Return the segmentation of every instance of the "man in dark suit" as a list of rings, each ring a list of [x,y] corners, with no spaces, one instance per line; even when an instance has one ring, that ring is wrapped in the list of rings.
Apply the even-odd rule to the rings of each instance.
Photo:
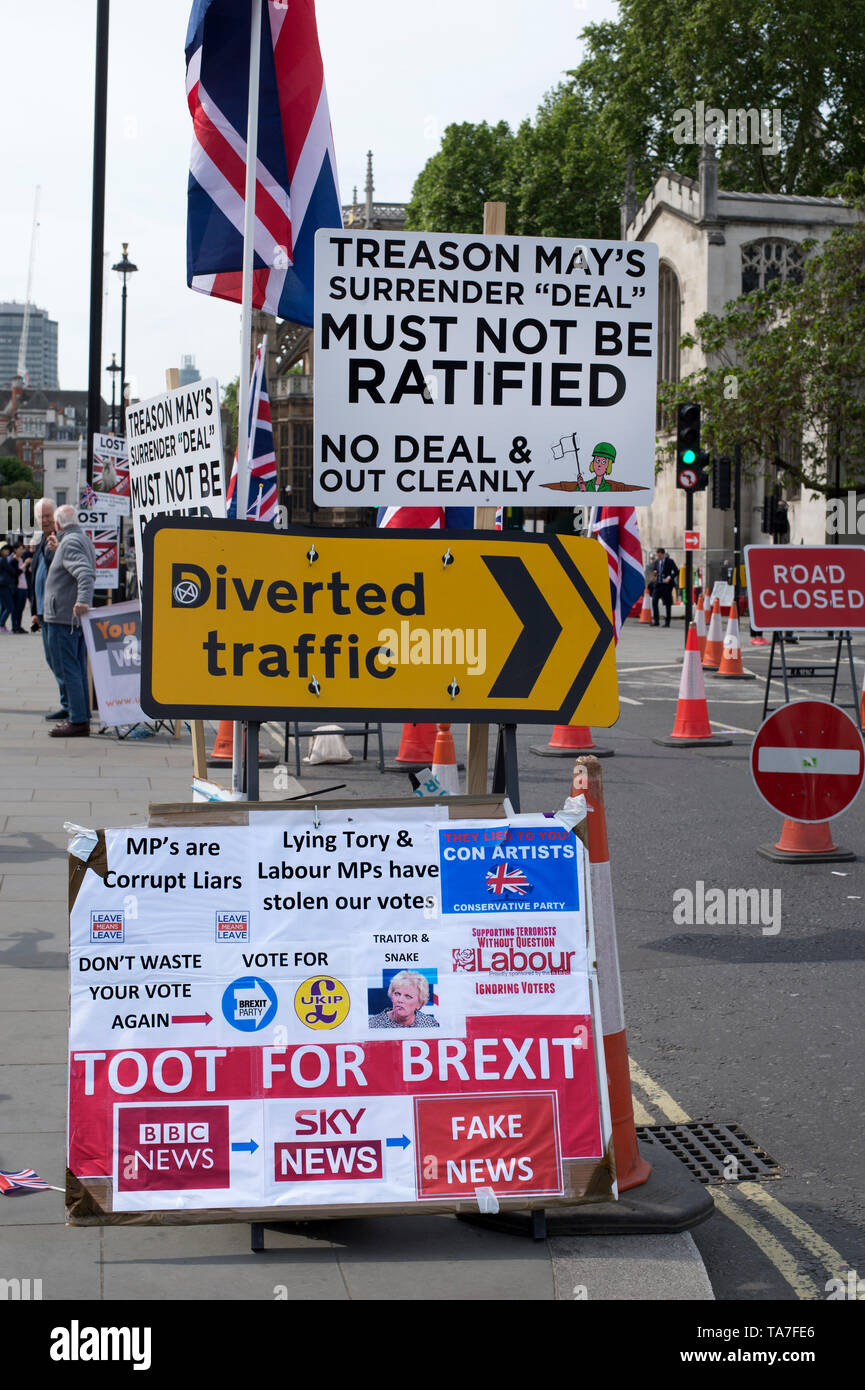
[[[662,546],[658,547],[652,569],[655,577],[652,596],[653,618],[653,626],[659,626],[659,605],[663,602],[666,612],[665,627],[670,627],[673,594],[678,575],[678,567]]]

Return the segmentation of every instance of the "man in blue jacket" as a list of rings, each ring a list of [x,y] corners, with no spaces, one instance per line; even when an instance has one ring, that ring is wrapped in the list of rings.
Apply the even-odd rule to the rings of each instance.
[[[78,523],[76,507],[65,505],[57,508],[54,519],[58,543],[45,583],[44,602],[45,639],[51,668],[60,674],[62,704],[68,711],[68,718],[50,731],[51,737],[88,736],[90,731],[90,716],[86,648],[80,620],[90,609],[95,583],[96,557],[92,542]]]

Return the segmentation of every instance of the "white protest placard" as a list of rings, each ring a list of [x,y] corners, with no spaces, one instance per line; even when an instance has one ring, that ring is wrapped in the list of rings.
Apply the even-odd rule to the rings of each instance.
[[[734,602],[735,594],[734,586],[726,581],[717,580],[714,585],[710,597],[710,602],[713,603],[717,599],[721,608],[727,608]]]
[[[504,1205],[553,1204],[586,1194],[615,1195],[604,1159],[610,1136],[583,846],[568,827],[542,815],[450,822],[445,807],[252,813],[249,825],[185,825],[110,830],[79,883],[70,916],[70,1170],[107,1213],[226,1210],[325,1211],[332,1208],[451,1209],[484,1191]]]
[[[82,626],[98,702],[99,718],[104,726],[115,727],[147,721],[148,717],[140,707],[141,644],[140,637],[140,604],[136,600],[92,610],[82,618]]]
[[[315,500],[318,505],[493,505],[570,506],[603,493],[603,505],[647,505],[654,496],[658,250],[653,244],[412,233],[391,234],[320,229],[316,237],[315,310]]]
[[[129,469],[126,440],[123,436],[98,434],[93,435],[93,488],[99,493],[124,499],[125,509],[120,514],[129,515]]]
[[[77,513],[77,520],[93,543],[96,554],[96,589],[116,589],[119,583],[120,534],[119,529],[120,515],[117,510],[117,503],[122,504],[129,499],[116,498],[93,493],[93,505],[85,505],[83,497]]]
[[[130,486],[136,556],[143,556],[142,536],[148,522],[158,515],[224,518],[226,509],[218,381],[211,377],[135,404],[127,410]]]

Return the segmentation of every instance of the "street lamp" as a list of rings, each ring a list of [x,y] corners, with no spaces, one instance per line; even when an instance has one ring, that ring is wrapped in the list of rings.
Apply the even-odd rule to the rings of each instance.
[[[121,371],[121,367],[116,363],[116,354],[112,353],[112,363],[104,369],[111,374],[111,432],[117,434],[117,426],[115,401],[116,381],[116,374]]]
[[[126,317],[127,295],[127,277],[137,271],[138,267],[129,260],[127,255],[128,243],[122,243],[123,258],[111,268],[122,276],[121,325],[121,353],[120,434],[125,436],[126,396]]]

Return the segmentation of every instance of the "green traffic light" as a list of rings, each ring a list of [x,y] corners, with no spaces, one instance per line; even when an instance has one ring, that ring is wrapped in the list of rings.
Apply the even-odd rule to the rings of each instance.
[[[696,453],[692,448],[687,450],[682,453],[682,463],[689,465],[695,463],[696,459]]]

